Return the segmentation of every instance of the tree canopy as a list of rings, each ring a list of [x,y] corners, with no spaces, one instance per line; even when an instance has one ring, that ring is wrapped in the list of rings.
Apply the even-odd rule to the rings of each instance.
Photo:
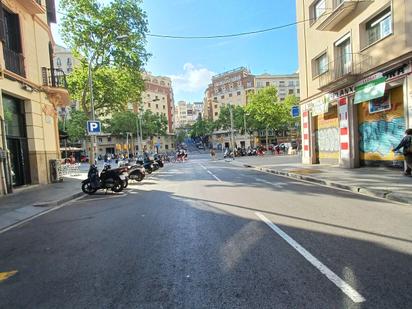
[[[84,139],[87,133],[87,129],[86,127],[88,118],[86,114],[84,112],[80,111],[72,110],[70,113],[70,118],[66,119],[65,130],[68,136],[69,141],[74,143]]]
[[[80,102],[83,110],[88,114],[90,113],[90,90],[88,84],[88,71],[90,62],[93,76],[93,90],[95,101],[95,110],[99,113],[106,113],[115,110],[124,110],[129,101],[138,102],[144,84],[140,73],[149,56],[145,49],[147,26],[147,20],[146,15],[141,8],[141,0],[114,0],[104,4],[97,0],[64,0],[60,5],[63,13],[61,29],[63,40],[72,50],[81,63],[68,78],[69,87],[72,97]]]

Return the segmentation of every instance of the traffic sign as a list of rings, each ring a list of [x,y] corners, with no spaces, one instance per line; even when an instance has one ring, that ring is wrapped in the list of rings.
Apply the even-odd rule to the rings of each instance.
[[[90,120],[91,121],[87,121],[87,131],[89,135],[99,135],[101,132],[101,123],[100,121]]]
[[[293,117],[295,118],[300,116],[300,111],[299,106],[292,106],[291,112],[292,116]]]

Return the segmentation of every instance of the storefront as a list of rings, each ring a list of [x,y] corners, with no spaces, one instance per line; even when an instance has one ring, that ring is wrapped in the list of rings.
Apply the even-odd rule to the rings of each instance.
[[[332,164],[339,164],[339,126],[337,106],[333,105],[334,106],[328,107],[328,111],[318,115],[314,119],[315,147],[316,159],[317,163]]]
[[[403,137],[406,126],[405,119],[404,92],[404,78],[388,77],[385,73],[372,80],[357,86],[354,102],[357,108],[359,143],[359,162],[361,166],[389,166],[400,165],[403,159],[402,155],[393,153],[391,149],[395,148]]]

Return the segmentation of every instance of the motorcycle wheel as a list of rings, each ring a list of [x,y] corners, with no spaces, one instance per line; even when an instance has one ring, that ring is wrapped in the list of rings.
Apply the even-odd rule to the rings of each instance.
[[[123,182],[118,180],[116,180],[112,188],[111,189],[112,191],[117,193],[122,191],[124,189]]]
[[[90,194],[88,195],[94,194],[97,190],[98,189],[92,188],[92,187],[90,182],[87,182],[82,184],[82,191],[86,194]]]
[[[128,179],[125,179],[123,182],[123,188],[127,188],[128,186]]]
[[[152,173],[152,169],[150,168],[151,169],[146,169],[146,171],[149,175],[150,174]]]

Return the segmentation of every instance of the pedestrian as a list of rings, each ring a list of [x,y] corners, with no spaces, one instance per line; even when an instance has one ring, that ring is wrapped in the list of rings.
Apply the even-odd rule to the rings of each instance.
[[[403,148],[403,153],[405,161],[405,168],[404,175],[407,176],[411,176],[412,168],[412,129],[410,128],[406,130],[405,131],[405,136],[401,141],[397,147],[393,149],[393,153],[397,151],[401,148]]]
[[[211,158],[214,162],[215,160],[216,154],[214,149],[212,148],[210,152]]]

